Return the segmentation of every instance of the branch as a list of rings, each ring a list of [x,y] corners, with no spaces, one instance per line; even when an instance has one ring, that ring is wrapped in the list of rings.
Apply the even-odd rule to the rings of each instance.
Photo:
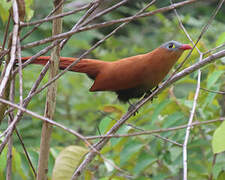
[[[43,122],[42,129],[41,140],[40,149],[40,153],[38,163],[37,180],[40,180],[47,179],[48,167],[49,152],[52,129],[52,125],[46,122]],[[44,117],[46,117],[50,119],[53,119],[56,104],[57,86],[56,82],[53,82],[48,88],[47,92],[45,108]],[[55,46],[52,51],[50,61],[49,59],[50,64],[49,71],[49,81],[57,75],[59,68],[60,55],[60,51],[61,49],[59,43],[58,46]],[[56,35],[62,32],[62,20],[61,18],[59,19],[55,19],[53,20],[52,31],[52,35]],[[62,3],[62,0],[54,0],[54,4],[55,8],[59,5],[58,4]],[[55,12],[56,15],[62,13],[62,4],[59,9]]]
[[[174,4],[173,5],[162,8],[157,9],[157,10],[145,13],[140,14],[136,16],[136,15],[126,18],[122,18],[118,20],[114,20],[102,23],[79,28],[73,31],[62,33],[58,35],[43,39],[42,40],[26,44],[27,45],[22,46],[22,49],[30,48],[33,47],[48,43],[49,42],[59,39],[63,39],[64,38],[69,37],[74,34],[80,32],[98,28],[103,27],[109,26],[115,24],[124,22],[128,22],[144,17],[155,15],[155,14],[165,12],[174,9],[174,8],[183,6],[197,1],[198,0],[187,0],[182,2]]]
[[[15,0],[13,0],[13,5],[12,3],[13,9],[13,16],[14,24],[13,28],[12,43],[10,54],[10,60],[6,68],[6,70],[4,74],[4,76],[1,81],[0,88],[0,97],[3,97],[6,86],[7,83],[11,72],[13,67],[16,56],[16,46],[18,38],[19,32],[19,19],[18,8],[17,1]]]
[[[51,21],[56,19],[61,18],[65,16],[71,15],[89,8],[94,4],[92,3],[96,3],[97,2],[92,2],[90,3],[85,5],[79,8],[66,12],[51,16],[49,14],[46,18],[31,22],[25,23],[21,23],[21,27],[31,26],[33,25],[37,25],[38,23],[38,26],[43,23],[46,22]],[[64,2],[60,3],[63,4],[63,3]]]
[[[223,91],[217,91],[206,89],[201,87],[200,89],[205,91],[218,94],[225,95],[225,92]]]
[[[29,31],[21,38],[21,42],[25,39],[30,35],[33,33],[31,32],[33,32],[43,23],[41,22],[37,24],[36,24],[34,28]],[[62,0],[58,5],[57,7],[53,9],[45,19],[49,17],[57,11],[63,4],[66,0]],[[22,25],[24,23],[21,23],[21,27]]]
[[[46,117],[44,117],[36,113],[22,107],[21,107],[18,105],[4,99],[0,98],[0,102],[6,104],[30,115],[41,120],[49,123],[66,131],[72,134],[78,138],[82,140],[87,143],[89,141],[86,141],[84,136],[83,136],[79,133],[60,124]],[[4,135],[5,136],[3,140],[2,139],[2,144],[0,146],[0,155],[2,151],[3,144],[5,141],[11,134],[9,133],[13,126],[15,126],[15,118],[8,128],[1,134],[0,133],[0,137],[1,139]]]
[[[201,82],[201,71],[199,68],[198,73],[198,77],[196,90],[195,94],[192,108],[189,119],[188,124],[188,128],[187,126],[185,138],[183,145],[183,180],[187,180],[187,146],[190,133],[190,129],[191,127],[190,125],[192,124],[196,109],[197,105],[197,100],[199,95]],[[203,54],[200,54],[199,63],[202,60]]]
[[[149,135],[159,133],[173,131],[183,129],[189,127],[198,126],[208,124],[225,121],[225,117],[221,117],[221,118],[213,120],[206,121],[200,122],[195,122],[189,125],[182,125],[170,128],[162,129],[151,130],[147,131],[137,132],[125,134],[114,134],[106,135],[92,136],[88,136],[84,138],[87,140],[91,140],[101,138],[114,138],[129,137],[145,135]]]
[[[129,111],[124,115],[121,118],[118,122],[114,124],[112,128],[107,132],[106,136],[113,134],[133,115],[136,111],[146,103],[152,99],[152,98],[163,90],[170,85],[175,82],[187,75],[204,66],[216,60],[217,59],[225,56],[225,50],[224,50],[222,51],[221,51],[212,55],[193,65],[174,75],[170,80],[165,82],[154,91],[149,97],[145,98],[138,102],[136,106]],[[90,162],[92,161],[96,154],[93,152],[89,152],[86,156],[82,163],[80,165],[76,170],[73,176],[73,179],[77,178]],[[98,143],[94,144],[94,146],[99,152],[109,140],[109,138],[102,138]]]

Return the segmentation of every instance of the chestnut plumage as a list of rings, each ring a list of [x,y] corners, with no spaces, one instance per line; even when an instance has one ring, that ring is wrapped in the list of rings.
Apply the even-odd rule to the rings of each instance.
[[[148,53],[125,58],[112,62],[105,62],[100,60],[92,59],[83,59],[78,63],[74,66],[70,68],[70,71],[85,73],[95,81],[89,91],[112,91],[117,93],[119,101],[126,102],[133,98],[139,98],[148,93],[161,82],[185,50],[188,50],[192,48],[189,44],[182,44],[178,42],[174,41],[170,41]],[[78,58],[62,57],[60,59],[60,69],[64,69],[74,61]],[[44,56],[38,58],[31,63],[45,65],[50,57],[48,56]],[[31,57],[23,57],[22,60],[25,61]]]

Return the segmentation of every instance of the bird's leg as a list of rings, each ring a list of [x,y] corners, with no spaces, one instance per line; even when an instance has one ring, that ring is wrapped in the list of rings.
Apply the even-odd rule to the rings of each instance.
[[[145,96],[144,94],[144,98],[146,98],[152,94],[152,92],[153,92],[158,88],[158,84],[153,90],[150,90],[146,91]],[[151,98],[151,102],[153,102],[153,99],[158,97],[156,96]]]
[[[153,91],[149,90],[145,92],[144,98],[147,98],[152,92]]]
[[[128,111],[133,111],[131,110],[135,109],[136,102],[135,104],[132,104],[129,100],[128,103],[130,105],[128,109]],[[134,117],[138,112],[138,110],[136,110],[133,114]]]

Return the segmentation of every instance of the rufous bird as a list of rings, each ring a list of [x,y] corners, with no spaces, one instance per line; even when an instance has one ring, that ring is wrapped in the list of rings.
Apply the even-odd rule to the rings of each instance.
[[[165,43],[159,47],[148,53],[134,56],[117,60],[113,62],[105,62],[100,60],[92,59],[83,59],[74,66],[70,68],[70,71],[85,73],[92,79],[94,80],[94,82],[90,89],[91,92],[96,91],[113,91],[118,95],[118,99],[123,102],[129,102],[130,99],[135,98],[139,98],[146,94],[150,93],[153,88],[157,86],[165,77],[168,73],[172,67],[180,57],[185,50],[193,49],[190,45],[186,44],[182,44],[178,42],[174,41],[170,41]],[[60,69],[64,69],[78,58],[60,57]],[[44,56],[36,59],[31,64],[38,64],[45,65],[48,61],[50,57],[48,56]],[[31,57],[23,57],[22,60],[25,61]]]

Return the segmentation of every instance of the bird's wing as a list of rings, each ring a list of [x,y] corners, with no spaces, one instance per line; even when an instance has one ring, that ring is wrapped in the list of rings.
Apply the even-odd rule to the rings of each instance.
[[[95,81],[93,85],[90,90],[91,91],[117,91],[123,89],[133,88],[135,87],[142,86],[145,81],[148,68],[144,62],[145,62],[145,56],[143,55],[137,55],[139,56],[135,56],[117,61],[113,62],[107,64],[96,77]]]

